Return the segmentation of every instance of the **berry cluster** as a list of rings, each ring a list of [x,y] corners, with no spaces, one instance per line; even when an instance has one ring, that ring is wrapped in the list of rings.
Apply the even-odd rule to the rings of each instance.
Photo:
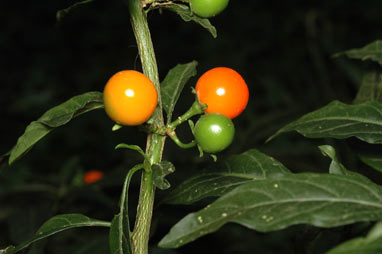
[[[239,73],[232,69],[224,67],[217,67],[205,72],[198,80],[195,88],[199,102],[208,106],[204,111],[208,114],[203,115],[197,122],[194,129],[194,133],[196,141],[205,152],[215,153],[221,151],[228,147],[231,143],[233,139],[235,131],[234,125],[231,119],[235,118],[242,113],[248,103],[249,93],[246,83]]]
[[[205,112],[196,123],[192,130],[195,138],[196,143],[186,147],[185,148],[191,147],[196,144],[204,151],[210,153],[214,153],[222,151],[230,145],[234,137],[235,131],[234,125],[231,119],[235,118],[242,113],[248,103],[249,93],[246,83],[239,73],[232,69],[224,67],[218,67],[205,72],[198,80],[195,88],[197,97],[197,104],[203,108]],[[103,93],[105,110],[109,117],[116,122],[122,125],[134,126],[143,124],[149,119],[155,110],[158,100],[158,96],[156,88],[149,78],[140,72],[129,70],[125,70],[117,73],[110,78],[106,85]],[[174,140],[174,131],[176,126],[190,117],[184,119],[169,129],[168,133]],[[203,111],[196,112],[196,114],[203,113]]]

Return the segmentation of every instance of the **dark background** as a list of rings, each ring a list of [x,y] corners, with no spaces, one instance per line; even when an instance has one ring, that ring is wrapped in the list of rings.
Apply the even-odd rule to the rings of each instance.
[[[359,87],[363,72],[375,66],[344,58],[332,58],[333,53],[362,46],[382,37],[381,0],[356,1],[334,0],[310,1],[268,1],[262,0],[232,1],[224,12],[210,21],[218,30],[217,40],[194,22],[184,23],[175,13],[154,11],[148,16],[161,79],[178,63],[199,61],[198,76],[192,79],[183,92],[176,114],[184,112],[193,101],[190,91],[200,74],[215,66],[226,66],[239,70],[250,88],[250,101],[245,112],[234,121],[237,131],[234,143],[219,158],[256,148],[278,159],[294,172],[307,171],[326,172],[330,161],[319,153],[317,145],[330,144],[342,150],[341,159],[349,169],[361,170],[359,163],[352,154],[352,142],[325,140],[308,140],[295,133],[285,134],[265,145],[265,140],[282,126],[304,114],[325,105],[335,99],[351,104]],[[61,103],[73,96],[89,91],[102,91],[105,83],[112,74],[123,69],[141,69],[127,9],[121,0],[106,1],[98,0],[73,10],[60,22],[56,22],[56,12],[71,5],[76,1],[19,1],[3,0],[0,5],[0,107],[1,131],[0,154],[10,150],[29,122],[35,120],[51,107]],[[145,146],[145,135],[130,127],[111,133],[112,123],[101,109],[85,115],[54,131],[34,147],[30,153],[11,167],[4,165],[0,168],[0,250],[10,244],[18,244],[33,234],[42,223],[55,214],[74,212],[109,221],[118,210],[118,200],[126,170],[141,160],[134,152],[114,151],[114,146],[121,142]],[[231,224],[225,226],[215,234],[209,235],[176,251],[152,249],[152,253],[254,253],[255,248],[260,253],[320,253],[343,240],[363,232],[367,226],[363,224],[327,230],[298,225],[275,233],[262,234]],[[97,228],[72,230],[52,237],[29,248],[26,253],[107,253],[107,230]],[[168,140],[164,158],[174,163],[178,171],[169,178],[173,186],[212,161],[209,157],[199,158],[195,148],[185,153]],[[175,222],[188,213],[202,206],[203,202],[190,207],[162,206],[155,209],[152,243],[153,247]],[[84,186],[81,182],[82,173],[92,169],[102,170],[106,177],[96,185]],[[134,213],[139,181],[137,176],[132,185],[132,216]],[[191,139],[189,131],[181,126],[179,135],[185,140]],[[159,200],[167,192],[157,191]]]

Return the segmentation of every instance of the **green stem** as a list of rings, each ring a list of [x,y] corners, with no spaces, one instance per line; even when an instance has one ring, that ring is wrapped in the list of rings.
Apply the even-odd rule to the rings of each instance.
[[[175,129],[177,126],[186,121],[192,117],[196,115],[201,114],[203,113],[206,106],[207,105],[203,105],[197,100],[195,100],[191,107],[182,115],[180,116],[174,121],[168,125],[168,128],[171,129]]]
[[[196,146],[196,144],[195,140],[191,141],[191,142],[186,144],[180,141],[175,132],[176,131],[171,131],[173,132],[169,132],[168,135],[179,147],[186,149],[191,148]]]
[[[150,32],[148,26],[146,14],[143,9],[143,2],[140,0],[125,0],[129,8],[132,26],[137,43],[143,71],[145,75],[151,79],[157,89],[158,95],[160,95],[160,87],[157,65],[152,42]],[[133,247],[133,254],[148,254],[148,245],[154,200],[155,188],[153,181],[152,170],[146,170],[142,172],[140,195],[138,203],[136,220],[132,235]],[[148,135],[147,142],[146,152],[148,160],[146,163],[155,164],[161,161],[162,154],[165,140],[165,136],[153,133],[153,134]],[[160,96],[158,98],[158,106],[150,121],[152,124],[159,128],[164,128],[164,122],[162,112],[162,105]]]

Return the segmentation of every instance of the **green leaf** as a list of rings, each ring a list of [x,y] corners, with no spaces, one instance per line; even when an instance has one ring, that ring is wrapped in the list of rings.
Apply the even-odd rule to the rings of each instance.
[[[123,227],[122,229],[119,222],[121,219],[121,215],[119,214],[112,219],[109,236],[110,254],[131,254],[132,252],[130,242],[130,233],[126,234],[122,233],[123,231]]]
[[[321,145],[323,146],[319,146],[319,148],[324,155],[327,156],[332,159],[332,161],[329,168],[329,173],[333,174],[344,175],[353,175],[357,173],[355,173],[350,171],[345,168],[339,161],[337,157],[335,149],[332,146],[328,145]]]
[[[90,92],[76,96],[61,104],[49,110],[45,113],[36,121],[31,122],[27,127],[23,135],[20,136],[15,146],[11,150],[8,163],[11,164],[16,160],[21,157],[27,152],[40,140],[55,128],[64,125],[74,118],[82,114],[95,109],[103,108],[103,104],[102,93],[98,92]]]
[[[88,4],[94,1],[95,0],[84,0],[75,3],[67,8],[60,10],[56,13],[56,18],[58,22],[62,21],[63,18],[69,13],[75,9],[82,6],[83,5]]]
[[[295,224],[309,224],[320,227],[333,227],[363,221],[372,221],[382,219],[382,188],[366,178],[355,176],[347,176],[341,175],[304,173],[306,174],[285,174],[276,179],[265,179],[261,181],[253,181],[239,186],[198,212],[189,214],[177,223],[164,238],[160,241],[159,246],[167,248],[177,248],[202,236],[215,231],[228,222],[235,222],[252,229],[264,232],[279,230]]]
[[[137,145],[132,145],[121,143],[122,144],[118,144],[115,148],[116,149],[129,149],[135,151],[136,151],[140,154],[146,159],[148,159],[145,153],[142,148],[141,148]]]
[[[187,22],[189,21],[193,21],[197,23],[210,32],[211,35],[215,38],[217,37],[217,33],[215,27],[211,25],[211,24],[208,19],[202,18],[197,16],[192,13],[190,9],[187,5],[169,2],[165,2],[167,3],[161,4],[152,5],[149,10],[158,9],[158,8],[165,9],[169,10],[178,14],[183,20]]]
[[[53,217],[44,223],[36,233],[35,236],[14,248],[10,248],[3,250],[3,254],[11,254],[16,253],[23,249],[27,247],[31,244],[37,241],[45,238],[62,231],[73,228],[82,227],[90,227],[94,226],[105,227],[110,227],[110,223],[108,222],[92,219],[88,217],[81,214],[64,214],[62,215],[58,215]]]
[[[170,123],[171,121],[172,115],[175,105],[178,100],[181,93],[185,85],[191,77],[195,76],[197,72],[196,71],[196,66],[199,64],[195,61],[185,64],[179,64],[170,70],[161,84],[161,95],[162,99],[163,107],[167,114],[167,122]]]
[[[211,167],[204,170],[177,186],[166,198],[164,202],[172,204],[190,204],[207,197],[218,197],[230,191],[236,187],[245,183],[264,179],[273,178],[289,173],[288,169],[284,167],[281,163],[257,150],[253,149],[239,155],[232,156],[224,161],[216,163]]]
[[[370,60],[375,61],[382,65],[382,40],[377,40],[361,48],[348,50],[346,51],[335,54],[334,57],[345,55],[350,58],[357,59],[359,59],[363,61],[368,60]]]
[[[164,178],[168,175],[175,172],[175,166],[170,162],[166,161],[162,161],[162,162],[152,165],[153,175],[153,179],[154,185],[158,187],[159,189],[164,190],[170,188],[170,183]]]
[[[382,172],[382,156],[370,155],[359,155],[359,156],[362,161],[363,162],[369,166],[377,170],[378,171]]]
[[[362,83],[360,88],[354,101],[352,103],[357,104],[369,101],[375,101],[382,102],[382,77],[379,73],[375,72],[370,72],[363,75]]]
[[[350,137],[356,137],[361,140],[374,144],[382,144],[382,103],[371,101],[355,105],[348,105],[338,101],[334,101],[322,108],[307,114],[295,121],[285,126],[267,140],[268,141],[285,132],[296,131],[305,136],[311,138],[331,138],[344,139]]]
[[[125,178],[123,189],[121,194],[120,205],[120,212],[113,218],[110,229],[109,234],[109,245],[111,254],[129,254],[133,253],[132,248],[132,241],[129,221],[128,206],[128,191],[130,182],[132,177],[135,172],[139,170],[144,168],[144,164],[138,164],[129,170]]]
[[[373,227],[366,237],[358,237],[345,242],[327,252],[329,254],[378,254],[382,253],[382,222],[379,222]]]
[[[112,131],[116,131],[122,128],[123,126],[117,123],[113,125],[112,130]]]

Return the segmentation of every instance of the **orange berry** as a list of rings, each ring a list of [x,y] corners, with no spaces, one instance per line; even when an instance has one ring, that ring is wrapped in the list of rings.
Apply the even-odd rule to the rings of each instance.
[[[216,67],[204,73],[197,82],[196,87],[197,96],[200,102],[204,104],[207,104],[206,113],[220,113],[232,119],[241,114],[247,105],[249,97],[249,92],[248,87],[241,75],[234,70],[226,67]]]
[[[121,125],[131,125],[129,126],[139,125],[147,121],[154,112],[157,105],[158,97],[157,91],[151,80],[143,74],[137,71],[131,70],[125,70],[117,73],[112,76],[107,83],[104,89],[103,96],[105,111],[110,118]]]

